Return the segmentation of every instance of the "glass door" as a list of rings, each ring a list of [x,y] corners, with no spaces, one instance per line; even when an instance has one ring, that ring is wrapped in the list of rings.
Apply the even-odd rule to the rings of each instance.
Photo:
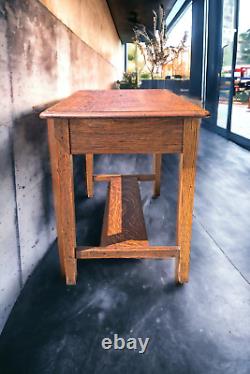
[[[234,74],[232,73],[234,69],[234,50],[236,27],[236,4],[235,0],[224,0],[223,5],[222,29],[220,46],[221,46],[219,59],[220,63],[219,70],[219,93],[217,115],[217,126],[227,130],[231,110],[230,106],[233,94],[232,95],[234,80]]]
[[[204,126],[241,145],[250,150],[250,15],[250,0],[210,0],[206,27],[208,31],[208,39],[207,48],[205,56],[207,62],[206,67],[205,94],[205,107],[210,111],[211,117],[203,121]]]
[[[231,128],[232,133],[250,140],[250,0],[239,0],[239,11],[238,22],[237,45],[236,63],[234,77],[234,92],[232,105]]]

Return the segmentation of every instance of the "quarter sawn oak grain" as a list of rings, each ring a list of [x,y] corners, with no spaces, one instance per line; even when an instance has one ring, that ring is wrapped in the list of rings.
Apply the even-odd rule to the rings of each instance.
[[[111,118],[164,117],[195,117],[200,118],[208,116],[209,113],[195,104],[166,90],[131,90],[101,90],[79,91],[67,98],[63,100],[41,113],[41,118],[49,118],[53,117],[62,118]]]

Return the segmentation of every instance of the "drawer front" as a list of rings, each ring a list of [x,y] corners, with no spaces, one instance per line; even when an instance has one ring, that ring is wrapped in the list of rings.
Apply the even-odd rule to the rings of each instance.
[[[159,153],[178,153],[182,152],[183,134],[183,119],[174,118],[172,119],[159,118],[145,119],[140,118],[138,119],[74,119],[70,120],[70,134],[71,154],[94,153]]]

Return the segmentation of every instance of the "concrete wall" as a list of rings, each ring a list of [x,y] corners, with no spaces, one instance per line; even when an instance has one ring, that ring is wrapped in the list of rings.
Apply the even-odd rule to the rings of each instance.
[[[56,237],[52,203],[51,183],[46,130],[45,122],[39,119],[37,112],[33,110],[33,106],[45,104],[67,95],[81,88],[110,88],[113,82],[118,79],[121,68],[121,45],[104,0],[95,1],[95,8],[91,7],[92,2],[86,0],[89,22],[97,21],[98,27],[92,27],[92,44],[89,36],[86,44],[83,33],[74,34],[64,23],[64,18],[60,15],[61,21],[37,0],[12,0],[0,2],[0,38],[1,48],[0,57],[1,91],[0,132],[0,205],[1,209],[0,228],[0,332],[19,293],[27,279]],[[75,16],[79,21],[78,8],[74,9],[78,2],[70,2],[73,11],[70,17],[71,23]],[[114,59],[108,54],[109,47],[117,53]],[[100,19],[103,19],[103,27],[100,33]],[[95,36],[98,43],[94,44]]]
[[[121,45],[120,41],[117,37],[117,32],[112,19],[106,0],[75,0],[71,1],[67,0],[39,0],[43,4],[77,35],[81,39],[85,41],[89,46],[96,50],[107,60],[116,65],[120,66],[121,56]]]

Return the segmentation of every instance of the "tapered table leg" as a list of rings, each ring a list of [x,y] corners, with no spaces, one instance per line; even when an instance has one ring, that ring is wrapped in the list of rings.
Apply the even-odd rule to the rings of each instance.
[[[184,121],[183,146],[183,152],[180,156],[179,173],[179,186],[177,212],[177,234],[176,243],[180,248],[180,255],[176,265],[176,281],[179,283],[183,283],[188,282],[189,276],[190,251],[192,228],[192,218],[195,184],[196,162],[197,150],[199,131],[199,120],[195,119]]]
[[[63,120],[55,119],[53,126],[53,131],[49,129],[52,161],[52,175],[54,188],[56,217],[57,223],[57,230],[60,262],[66,277],[66,283],[73,286],[76,282],[77,269],[76,264],[76,256],[75,252],[76,246],[75,208],[74,201],[73,159],[70,153],[69,131],[68,120]]]
[[[87,195],[89,198],[93,197],[94,189],[93,172],[93,154],[86,154],[86,181]]]
[[[58,234],[61,226],[60,223],[60,214],[59,191],[59,187],[57,171],[58,159],[58,155],[57,142],[55,137],[54,120],[52,119],[47,119],[48,129],[48,139],[50,155],[50,162],[52,178],[53,194],[54,205],[56,222],[57,232]],[[65,276],[65,271],[64,258],[63,247],[61,242],[61,235],[58,235],[57,241],[58,241],[59,258],[61,271],[62,275]]]
[[[153,157],[153,173],[155,176],[154,187],[153,196],[156,197],[160,195],[160,191],[161,173],[162,155],[160,154],[154,154]]]

